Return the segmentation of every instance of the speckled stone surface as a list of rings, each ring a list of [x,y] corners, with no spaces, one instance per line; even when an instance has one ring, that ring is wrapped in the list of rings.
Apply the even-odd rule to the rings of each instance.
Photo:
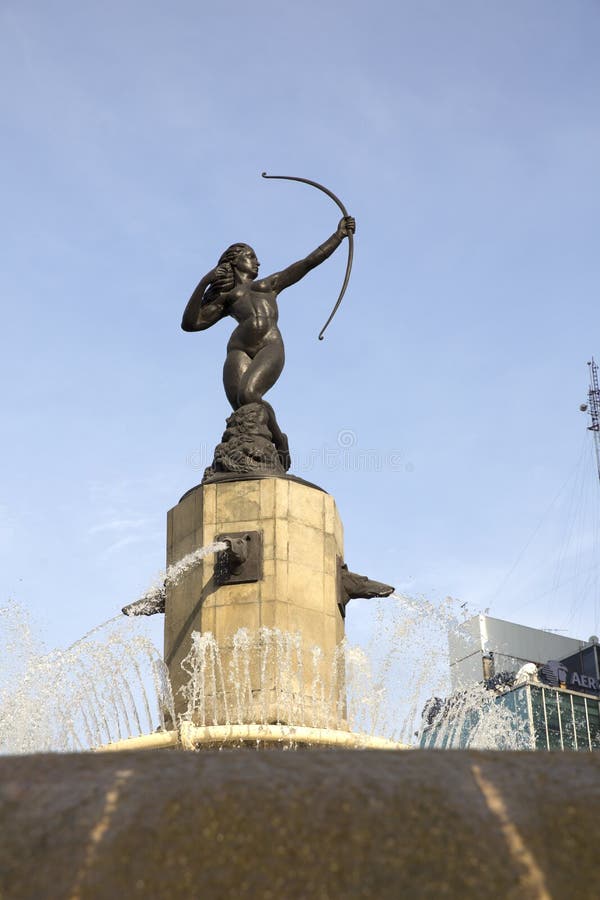
[[[261,752],[235,751],[190,753],[171,751],[86,755],[46,755],[0,759],[0,896],[5,900],[68,898],[308,898],[566,898],[576,900],[599,897],[597,817],[600,797],[600,756],[589,754],[524,754],[427,751],[347,751]]]

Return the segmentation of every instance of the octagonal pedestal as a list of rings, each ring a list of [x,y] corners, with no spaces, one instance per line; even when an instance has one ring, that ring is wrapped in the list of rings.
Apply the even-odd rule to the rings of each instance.
[[[318,488],[286,478],[263,478],[201,485],[188,492],[168,514],[167,545],[168,566],[223,534],[257,531],[262,535],[262,578],[251,583],[219,584],[215,574],[215,555],[207,556],[176,585],[167,588],[165,623],[165,657],[174,691],[176,713],[183,716],[188,702],[179,690],[188,680],[180,665],[192,648],[192,632],[212,633],[220,654],[216,671],[203,687],[203,711],[192,716],[197,725],[220,725],[262,721],[316,727],[345,727],[345,711],[343,662],[336,658],[336,649],[344,635],[344,622],[338,608],[339,592],[338,567],[343,555],[343,529],[333,498]],[[277,660],[274,633],[270,634],[271,650],[261,644],[261,629],[278,629],[278,634],[300,636],[289,640]],[[246,629],[255,646],[246,664],[233,644],[238,629]],[[286,679],[284,703],[281,680]]]

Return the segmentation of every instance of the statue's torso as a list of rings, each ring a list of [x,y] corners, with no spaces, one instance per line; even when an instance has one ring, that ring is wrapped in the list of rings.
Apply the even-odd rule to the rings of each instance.
[[[269,289],[265,279],[239,285],[230,291],[227,300],[227,311],[239,323],[229,341],[228,350],[238,349],[252,355],[269,343],[282,343],[281,335],[277,325],[278,317],[277,295],[275,291]]]

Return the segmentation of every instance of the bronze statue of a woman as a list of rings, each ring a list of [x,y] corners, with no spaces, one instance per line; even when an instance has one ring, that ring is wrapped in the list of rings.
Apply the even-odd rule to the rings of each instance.
[[[356,223],[352,217],[346,216],[341,219],[335,232],[321,245],[304,258],[269,276],[258,278],[259,263],[253,248],[243,243],[232,244],[222,255],[217,265],[202,278],[189,300],[183,314],[182,329],[189,332],[205,330],[227,316],[232,316],[238,323],[229,340],[223,374],[225,392],[235,414],[228,419],[228,427],[223,440],[227,444],[233,437],[238,460],[227,460],[216,451],[215,462],[205,476],[205,480],[218,472],[236,471],[240,473],[272,468],[264,453],[264,440],[269,433],[284,472],[289,466],[289,454],[286,437],[280,430],[272,407],[263,399],[266,392],[274,385],[282,371],[285,361],[283,340],[279,330],[277,298],[280,292],[297,282],[331,255],[348,235],[354,233]],[[251,436],[261,437],[263,441],[253,441]],[[242,454],[239,445],[240,440],[244,444]]]

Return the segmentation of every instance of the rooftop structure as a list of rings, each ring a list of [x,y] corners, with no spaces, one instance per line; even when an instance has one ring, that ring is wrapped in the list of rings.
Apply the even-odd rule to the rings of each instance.
[[[452,692],[464,689],[502,671],[517,671],[526,663],[542,664],[551,659],[560,659],[575,654],[586,645],[584,641],[548,631],[517,624],[481,614],[467,621],[460,633],[449,634],[450,670]]]
[[[587,642],[485,616],[480,614],[466,623],[463,635],[450,637],[450,667],[453,692],[447,700],[433,698],[424,709],[424,722],[420,737],[420,746],[426,748],[464,748],[489,744],[491,731],[497,746],[508,749],[600,751],[600,643],[594,635]]]

